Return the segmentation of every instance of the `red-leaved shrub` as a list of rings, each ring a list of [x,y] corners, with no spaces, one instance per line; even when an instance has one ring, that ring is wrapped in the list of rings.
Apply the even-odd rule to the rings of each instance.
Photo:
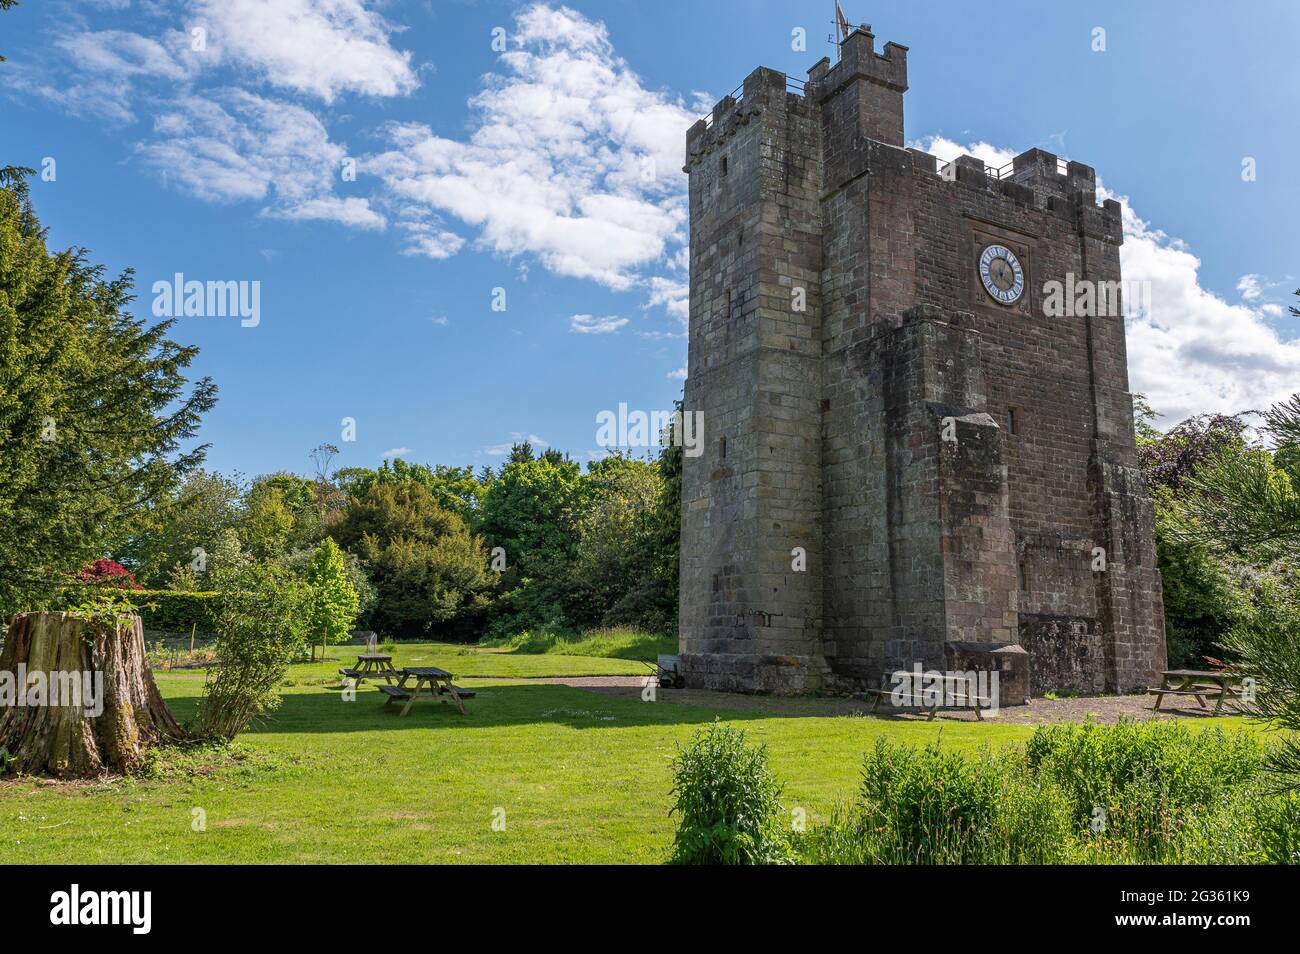
[[[93,562],[89,566],[75,574],[75,578],[81,582],[101,584],[125,589],[138,590],[145,589],[136,580],[131,572],[117,562],[107,558],[102,558]]]

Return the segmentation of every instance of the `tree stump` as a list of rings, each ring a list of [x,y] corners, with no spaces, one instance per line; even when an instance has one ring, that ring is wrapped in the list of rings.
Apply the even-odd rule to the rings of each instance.
[[[141,617],[134,615],[123,625],[100,625],[65,611],[18,614],[11,621],[0,658],[0,747],[12,760],[10,769],[29,774],[49,774],[59,777],[93,777],[109,772],[128,773],[137,768],[150,748],[162,740],[184,738],[184,733],[161,697],[146,659]],[[43,680],[44,693],[36,693]]]

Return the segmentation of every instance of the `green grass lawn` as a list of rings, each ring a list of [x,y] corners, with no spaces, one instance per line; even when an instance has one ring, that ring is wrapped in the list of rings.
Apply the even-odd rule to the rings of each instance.
[[[782,716],[612,697],[569,687],[520,681],[523,676],[646,672],[640,663],[618,659],[522,654],[441,644],[398,644],[395,663],[445,667],[478,693],[466,719],[448,705],[420,700],[405,719],[369,684],[350,702],[343,702],[333,662],[294,666],[280,710],[238,742],[239,760],[167,756],[161,777],[63,784],[26,780],[0,783],[0,858],[12,863],[231,862],[658,862],[664,859],[676,827],[669,815],[673,747],[717,715],[743,726],[752,738],[768,744],[774,770],[787,782],[785,805],[805,809],[811,824],[825,819],[831,807],[854,793],[861,756],[879,734],[921,744],[941,735],[944,743],[967,749],[1027,738],[1032,727],[991,723],[898,721],[862,717]],[[201,674],[158,673],[159,685],[180,720],[192,718],[202,686]],[[193,809],[206,812],[206,831],[192,830]],[[1241,725],[1239,718],[1199,720],[1198,725]],[[494,811],[504,810],[505,831],[493,831]]]

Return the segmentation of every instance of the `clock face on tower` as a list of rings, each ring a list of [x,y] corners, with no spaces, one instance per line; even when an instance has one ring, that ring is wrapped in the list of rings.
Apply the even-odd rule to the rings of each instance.
[[[1000,244],[991,244],[984,248],[979,259],[979,273],[984,288],[993,299],[1004,305],[1014,304],[1022,295],[1024,288],[1024,273],[1020,262],[1011,250]]]

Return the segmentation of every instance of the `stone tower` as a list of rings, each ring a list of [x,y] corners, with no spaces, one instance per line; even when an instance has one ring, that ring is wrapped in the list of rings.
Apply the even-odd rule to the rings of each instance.
[[[1110,199],[1097,206],[1093,169],[1034,148],[998,171],[967,155],[942,168],[933,156],[904,146],[903,98],[907,85],[907,48],[890,42],[877,54],[872,33],[860,28],[842,44],[840,62],[815,64],[805,85],[760,67],[687,133],[691,263],[687,410],[703,412],[704,453],[684,460],[680,620],[681,666],[689,685],[743,691],[835,690],[873,684],[894,668],[1000,669],[1004,705],[1049,689],[1116,691],[1147,685],[1166,660],[1161,591],[1154,555],[1152,508],[1136,460],[1123,319],[1118,307],[1122,207]],[[1110,293],[1110,309],[1081,307],[1064,318],[1045,293],[1051,281]]]

